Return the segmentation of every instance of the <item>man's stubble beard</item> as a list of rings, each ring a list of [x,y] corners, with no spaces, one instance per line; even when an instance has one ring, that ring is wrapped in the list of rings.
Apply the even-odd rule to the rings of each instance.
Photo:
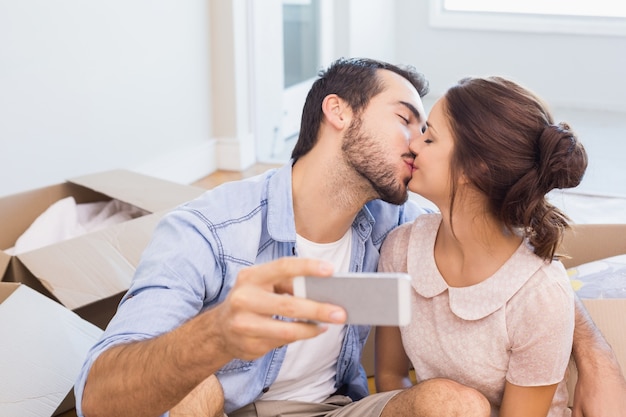
[[[404,184],[396,178],[395,167],[385,161],[382,156],[385,152],[382,148],[377,140],[362,130],[362,122],[360,118],[355,118],[352,122],[344,136],[342,146],[343,156],[347,164],[353,168],[360,176],[368,181],[378,198],[389,203],[399,205],[407,201],[408,197],[407,185],[409,180]]]

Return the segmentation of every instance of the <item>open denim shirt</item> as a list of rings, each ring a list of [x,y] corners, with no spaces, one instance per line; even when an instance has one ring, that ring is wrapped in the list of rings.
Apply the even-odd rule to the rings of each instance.
[[[155,230],[152,240],[144,252],[129,289],[101,339],[90,351],[75,386],[78,416],[82,416],[81,402],[84,386],[90,367],[99,354],[114,345],[152,338],[175,328],[202,312],[222,302],[233,285],[240,269],[286,256],[294,256],[296,236],[292,201],[291,162],[283,167],[246,180],[224,184],[175,209],[163,218]],[[357,215],[352,225],[353,241],[350,268],[352,272],[376,271],[380,247],[387,234],[398,225],[412,220],[423,211],[411,202],[398,206],[375,200],[368,203]],[[280,347],[253,361],[232,360],[216,373],[225,393],[225,412],[230,412],[255,401],[276,378],[286,352],[286,347]],[[348,325],[337,364],[336,388],[356,401],[368,394],[367,378],[360,363],[361,351],[369,332],[369,327]]]

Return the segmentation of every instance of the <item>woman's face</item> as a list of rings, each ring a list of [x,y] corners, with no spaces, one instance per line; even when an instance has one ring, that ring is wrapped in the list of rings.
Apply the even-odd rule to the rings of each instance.
[[[448,124],[448,117],[444,110],[445,97],[437,101],[431,110],[426,123],[427,127],[424,133],[412,139],[409,146],[411,151],[415,154],[414,169],[411,180],[408,185],[409,190],[418,194],[436,204],[440,209],[449,203],[451,188],[450,166],[454,143],[451,130]]]

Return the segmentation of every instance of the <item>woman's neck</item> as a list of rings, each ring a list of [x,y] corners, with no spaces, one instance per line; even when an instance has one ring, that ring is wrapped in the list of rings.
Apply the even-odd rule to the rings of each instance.
[[[468,211],[455,214],[451,222],[449,215],[442,213],[442,222],[438,231],[434,250],[435,260],[440,273],[449,285],[455,287],[463,287],[477,284],[491,277],[513,254],[522,242],[522,238],[506,229],[503,224],[494,218],[484,214],[472,213]]]

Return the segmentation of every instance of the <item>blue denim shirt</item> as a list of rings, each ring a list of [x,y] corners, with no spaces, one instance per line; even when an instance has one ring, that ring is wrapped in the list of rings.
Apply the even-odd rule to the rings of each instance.
[[[88,370],[99,354],[113,345],[152,338],[177,327],[203,311],[222,302],[233,285],[241,268],[295,254],[296,231],[293,214],[291,164],[246,180],[224,184],[181,206],[166,215],[157,226],[152,239],[142,256],[129,290],[122,300],[117,312],[100,340],[90,351],[75,386],[78,416],[82,416],[81,401]],[[413,219],[423,212],[413,203],[397,206],[375,200],[367,204],[357,215],[352,225],[353,240],[350,269],[354,272],[376,270],[380,247],[387,234],[398,225]],[[216,373],[225,393],[225,409],[227,413],[255,401],[276,379],[287,349],[282,346],[253,361],[232,360]],[[356,401],[368,394],[367,380],[360,362],[361,351],[369,332],[368,326],[348,326],[337,363],[336,387]]]

